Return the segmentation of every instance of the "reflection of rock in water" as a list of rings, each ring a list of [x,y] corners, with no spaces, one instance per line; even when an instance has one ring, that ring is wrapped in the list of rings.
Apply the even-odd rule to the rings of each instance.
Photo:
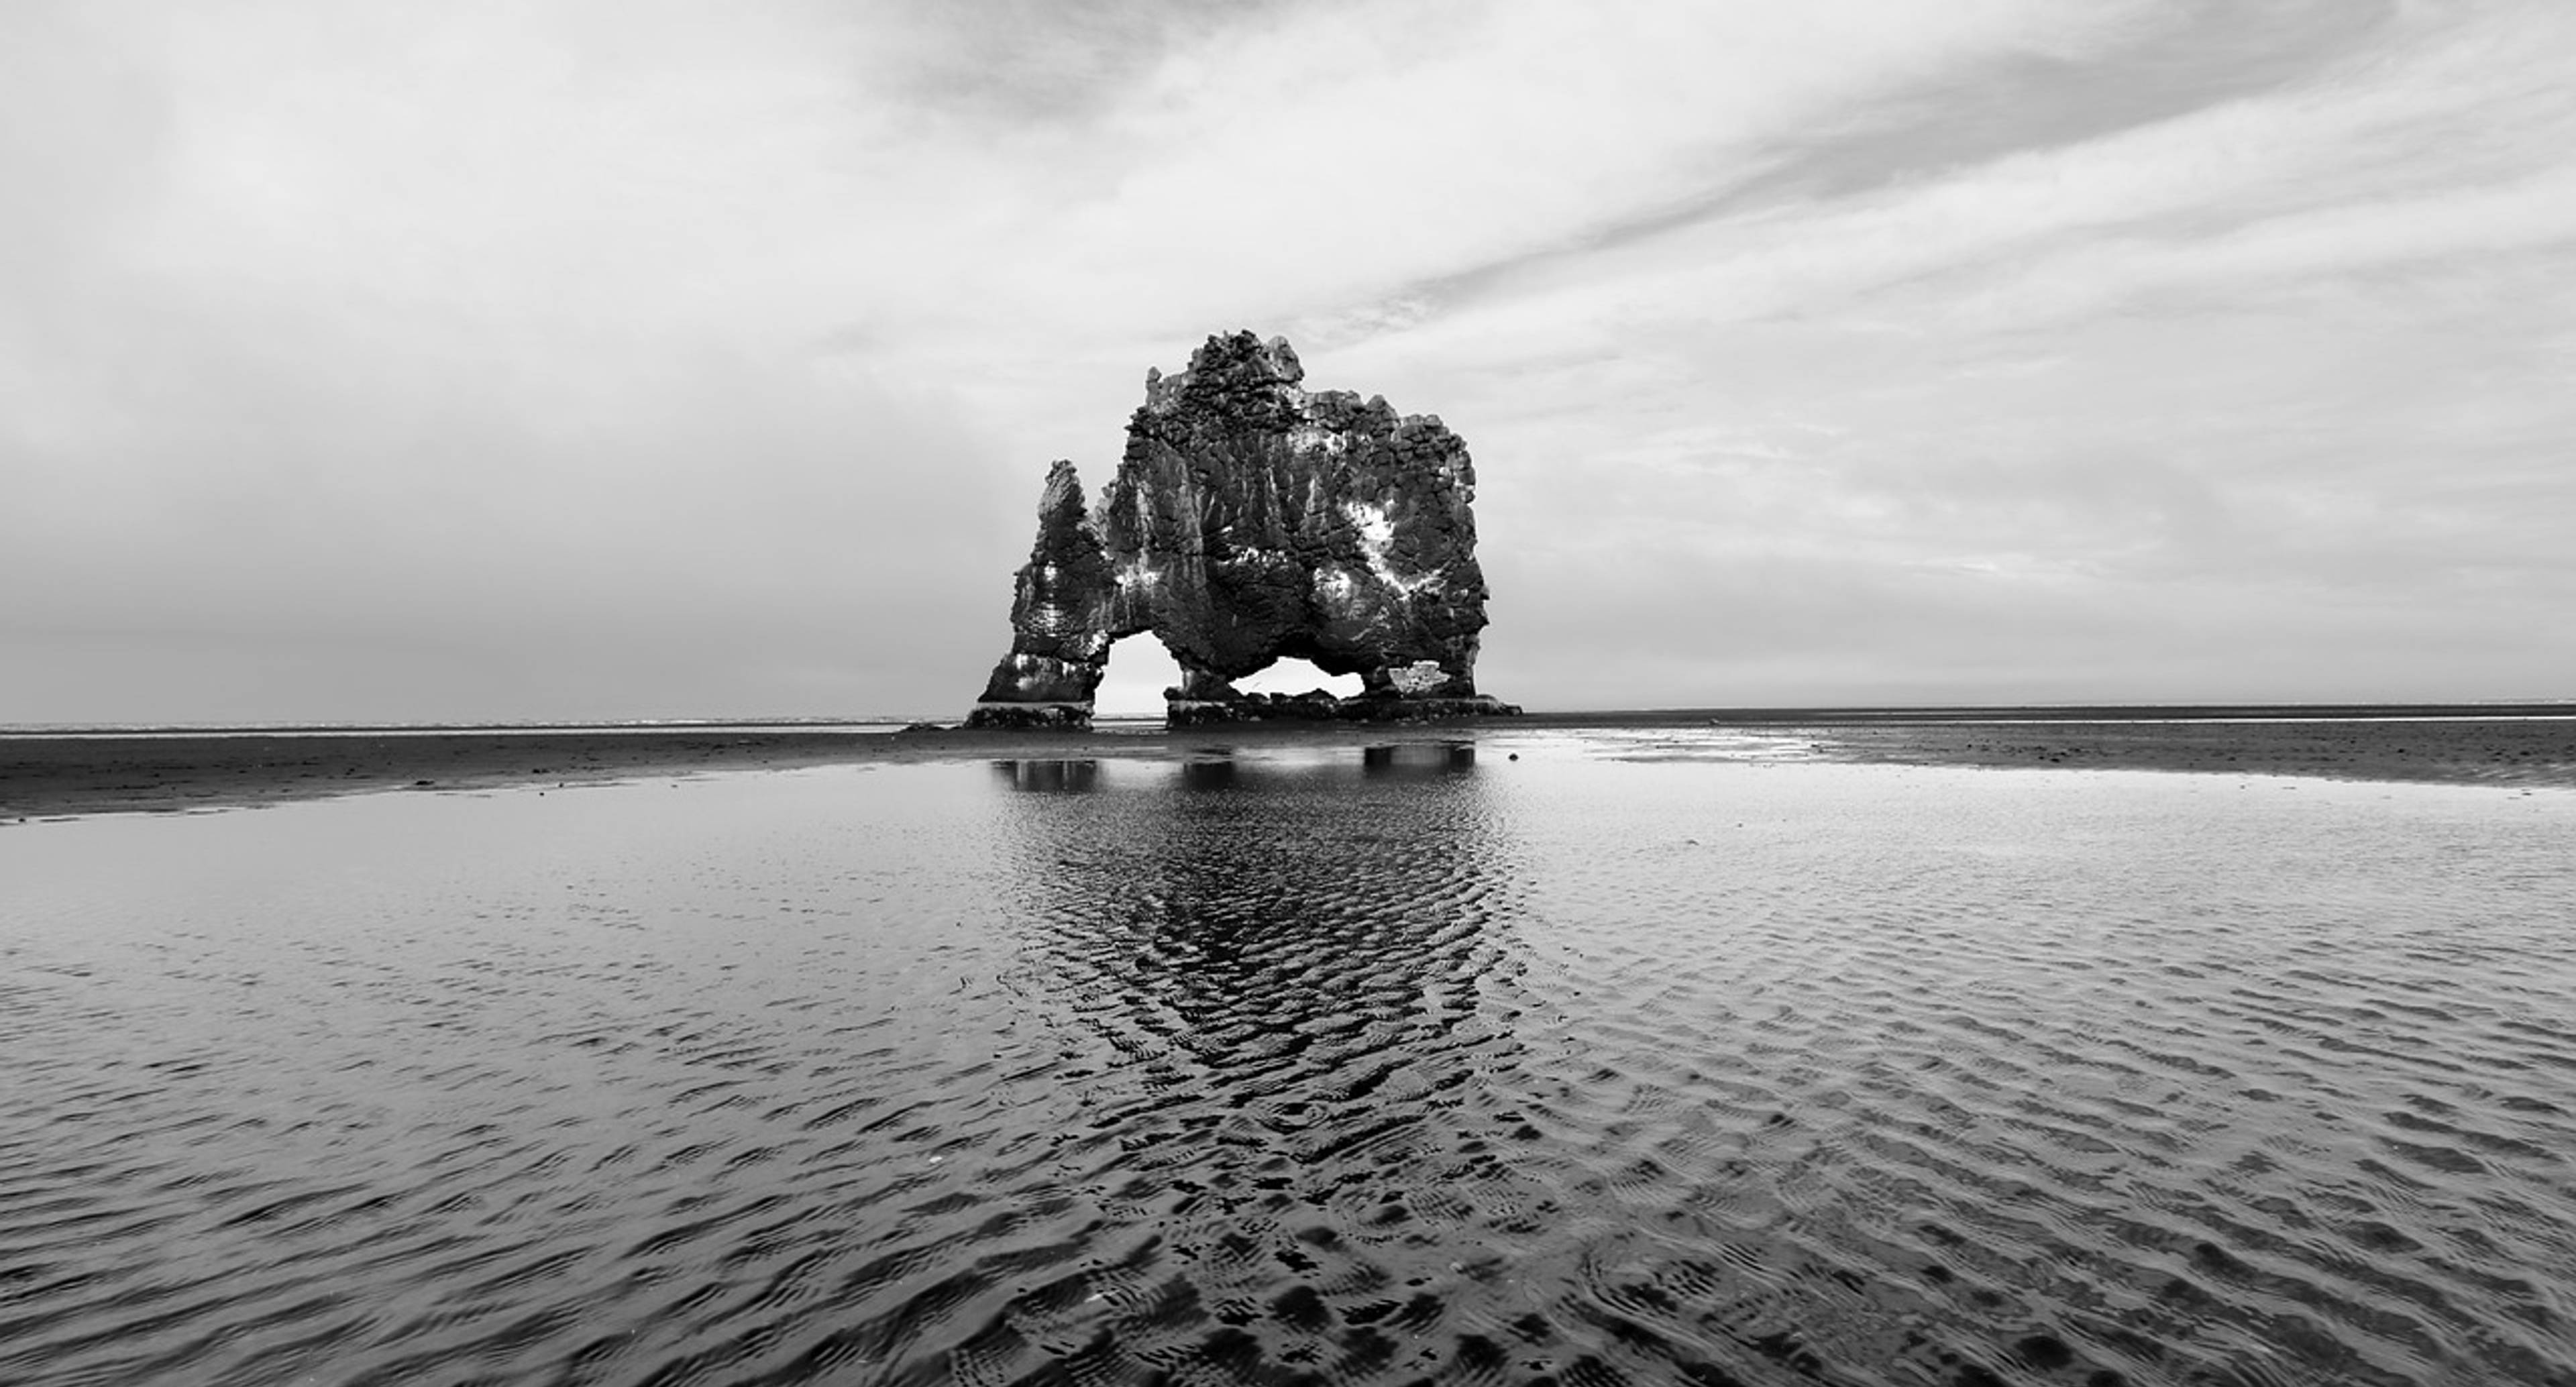
[[[1228,1323],[1287,1292],[1310,1309],[1312,1352],[1338,1356],[1356,1330],[1426,1297],[1424,1273],[1455,1281],[1458,1248],[1490,1245],[1543,1221],[1552,1196],[1515,1172],[1506,1157],[1527,1121],[1508,1095],[1520,1091],[1519,954],[1497,920],[1498,898],[1510,892],[1510,852],[1473,771],[1473,747],[1402,746],[1307,766],[1205,756],[1168,769],[1118,768],[1104,794],[1015,805],[1031,880],[1032,947],[1020,984],[1098,1065],[1083,1094],[1091,1119],[1065,1152],[1110,1217],[1159,1230],[1187,1276],[1183,1294]]]
[[[1449,743],[1434,745],[1390,745],[1363,748],[1363,773],[1374,778],[1400,777],[1421,778],[1470,772],[1475,768],[1475,746],[1471,743]]]
[[[1038,792],[1088,791],[1094,788],[1098,777],[1098,763],[1091,760],[1058,759],[1054,760],[996,760],[991,764],[998,776],[1017,791]]]

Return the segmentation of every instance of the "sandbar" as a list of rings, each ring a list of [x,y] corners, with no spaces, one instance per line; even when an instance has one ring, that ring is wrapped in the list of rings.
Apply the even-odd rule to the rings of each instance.
[[[101,813],[186,811],[366,792],[571,785],[637,778],[830,765],[992,759],[1182,759],[1227,747],[1329,747],[1472,739],[1504,750],[1521,737],[1660,731],[1677,753],[1714,731],[1794,738],[1809,760],[1925,765],[2121,769],[2576,788],[2576,715],[2563,704],[2508,707],[2286,710],[1951,709],[1947,710],[1700,710],[1621,713],[1532,713],[1524,717],[1464,722],[1030,732],[945,730],[902,732],[768,728],[104,733],[0,734],[0,821]]]

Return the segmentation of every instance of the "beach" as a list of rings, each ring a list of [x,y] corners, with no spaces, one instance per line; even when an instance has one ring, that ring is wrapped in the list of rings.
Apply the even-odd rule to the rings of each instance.
[[[818,766],[1006,758],[1170,760],[1212,745],[1337,747],[1503,737],[1522,731],[1596,732],[1629,740],[1650,756],[1658,733],[1689,754],[1720,733],[1802,744],[1807,759],[1921,765],[2126,769],[2448,783],[2576,786],[2576,719],[2556,704],[2491,708],[2128,710],[1723,710],[1715,712],[1548,713],[1466,722],[1164,729],[1140,727],[1084,732],[865,731],[764,727],[375,730],[0,734],[0,820],[89,813],[154,812],[259,804],[353,793],[584,784],[632,778]]]
[[[534,734],[264,739],[59,762],[127,768],[86,803],[256,812],[59,812],[0,827],[0,1030],[13,1101],[0,1107],[0,1379],[16,1382],[1329,1382],[2566,1383],[2576,1355],[2562,1307],[2576,1256],[2576,1047],[2569,795],[2532,746],[2490,728],[2174,733],[2000,723],[1889,727],[1663,720],[1212,735]],[[2339,767],[2341,777],[2244,774],[2254,762]],[[2098,767],[2153,755],[2230,774]]]

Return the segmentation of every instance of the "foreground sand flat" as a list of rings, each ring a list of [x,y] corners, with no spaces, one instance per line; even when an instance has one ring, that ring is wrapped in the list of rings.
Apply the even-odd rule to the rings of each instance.
[[[2098,710],[1907,712],[1755,711],[1721,713],[1535,714],[1519,719],[1442,724],[1077,732],[880,732],[758,729],[0,735],[0,820],[69,814],[185,810],[398,789],[452,790],[825,765],[985,759],[1180,758],[1219,746],[1324,746],[1469,739],[1502,745],[1527,733],[1670,732],[1674,746],[1727,729],[1798,738],[1811,759],[1899,764],[2134,769],[2430,782],[2576,787],[2576,717],[2557,712],[2238,717],[2150,720]]]
[[[384,792],[223,812],[73,815],[0,827],[0,1018],[11,1101],[0,1104],[0,1267],[27,1269],[9,1288],[0,1382],[1058,1381],[1171,1375],[1209,1381],[1469,1381],[2559,1383],[2576,1345],[2562,1302],[2576,1213],[2564,1152],[2576,1148],[2576,792],[2463,784],[1858,762],[1834,729],[1663,722],[1426,729],[1412,746],[1272,735],[969,741],[868,764],[479,791]],[[1937,749],[2064,756],[2080,735],[1994,724]]]

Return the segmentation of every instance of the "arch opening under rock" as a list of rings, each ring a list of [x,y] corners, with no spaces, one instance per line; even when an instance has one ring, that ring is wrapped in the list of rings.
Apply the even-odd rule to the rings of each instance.
[[[1139,632],[1114,641],[1105,658],[1103,676],[1094,696],[1096,716],[1126,718],[1165,715],[1169,690],[1179,684],[1181,669],[1168,650],[1149,632]]]
[[[1359,697],[1365,690],[1363,680],[1355,673],[1333,674],[1302,658],[1282,657],[1262,669],[1232,681],[1237,689],[1247,696],[1257,694],[1273,697],[1292,696],[1321,691],[1338,699]]]

